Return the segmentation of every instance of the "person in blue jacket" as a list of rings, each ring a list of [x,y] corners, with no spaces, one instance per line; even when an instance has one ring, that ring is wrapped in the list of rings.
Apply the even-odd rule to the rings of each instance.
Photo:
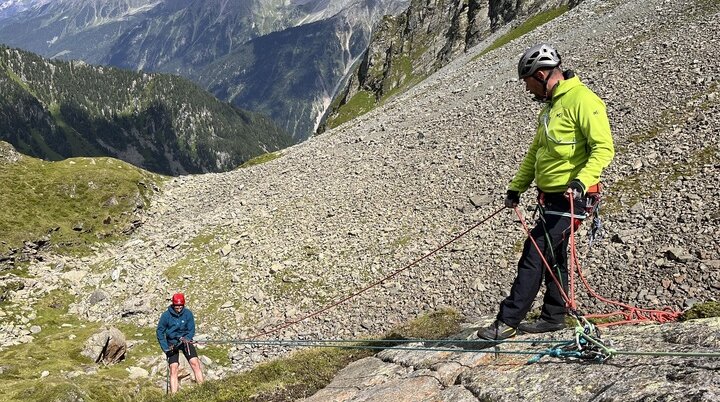
[[[197,384],[203,383],[204,378],[201,369],[196,349],[192,342],[195,332],[195,326],[193,314],[189,309],[185,308],[185,299],[183,293],[177,293],[172,296],[171,303],[167,310],[162,314],[158,323],[156,332],[158,341],[167,358],[170,371],[170,393],[176,393],[179,386],[178,376],[179,368],[179,353],[182,352],[189,363],[194,373]]]

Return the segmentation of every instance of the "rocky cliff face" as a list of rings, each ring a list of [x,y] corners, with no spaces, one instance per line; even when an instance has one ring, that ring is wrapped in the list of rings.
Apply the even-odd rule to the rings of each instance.
[[[519,24],[530,16],[551,9],[567,5],[569,1],[561,0],[522,2],[471,0],[414,0],[405,12],[396,17],[387,17],[377,26],[367,51],[358,65],[349,76],[347,83],[327,112],[319,131],[324,131],[327,126],[333,127],[344,121],[343,114],[356,115],[365,111],[402,89],[414,85],[494,32],[512,22]]]

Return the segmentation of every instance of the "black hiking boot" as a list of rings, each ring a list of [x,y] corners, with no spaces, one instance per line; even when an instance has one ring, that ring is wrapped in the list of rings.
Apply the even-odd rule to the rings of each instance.
[[[518,330],[524,333],[540,333],[557,331],[566,328],[565,322],[556,323],[550,322],[542,318],[540,318],[530,323],[522,323],[518,326]]]
[[[501,341],[515,336],[517,332],[515,328],[509,326],[500,320],[496,320],[493,324],[485,328],[482,328],[477,331],[477,336],[481,339]]]

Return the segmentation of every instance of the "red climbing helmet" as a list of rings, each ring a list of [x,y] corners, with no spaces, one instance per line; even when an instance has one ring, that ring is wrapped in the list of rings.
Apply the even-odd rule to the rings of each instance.
[[[177,293],[173,295],[171,301],[173,306],[174,305],[180,305],[184,306],[185,304],[185,298],[183,293]]]

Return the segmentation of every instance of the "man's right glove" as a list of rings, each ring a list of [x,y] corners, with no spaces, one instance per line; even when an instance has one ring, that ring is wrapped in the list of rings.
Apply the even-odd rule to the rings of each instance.
[[[172,345],[170,345],[169,349],[166,351],[165,352],[166,357],[169,358],[173,355],[174,355],[174,346]]]
[[[512,190],[508,190],[506,195],[505,202],[505,207],[509,208],[513,208],[517,206],[519,203],[519,192],[517,191]]]
[[[583,196],[585,192],[585,188],[582,182],[574,178],[568,185],[566,193],[568,197],[572,197],[576,200],[580,200]]]

